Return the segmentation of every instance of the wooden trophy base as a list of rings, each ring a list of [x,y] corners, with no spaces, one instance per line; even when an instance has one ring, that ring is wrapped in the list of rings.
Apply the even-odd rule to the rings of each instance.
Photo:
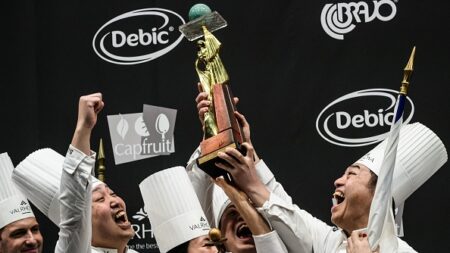
[[[223,176],[227,181],[231,182],[231,176],[224,170],[215,166],[215,162],[226,163],[226,162],[217,156],[217,153],[223,151],[228,147],[239,149],[241,153],[245,153],[242,149],[241,145],[244,140],[243,139],[242,128],[238,122],[234,114],[235,108],[231,91],[227,84],[217,84],[213,87],[215,115],[218,129],[218,134],[202,141],[200,145],[201,151],[201,155],[197,160],[197,166],[213,178]]]

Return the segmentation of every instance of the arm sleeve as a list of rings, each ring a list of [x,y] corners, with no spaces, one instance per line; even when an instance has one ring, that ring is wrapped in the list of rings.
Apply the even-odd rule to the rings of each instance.
[[[276,181],[275,177],[263,160],[260,160],[256,165],[258,175],[262,181],[267,187],[271,193],[269,199],[264,203],[262,207],[257,208],[260,213],[268,220],[273,228],[278,234],[289,252],[313,252],[313,247],[315,252],[320,248],[324,248],[325,243],[333,233],[335,229],[300,208],[296,205],[292,203],[292,198],[286,192],[280,183]]]
[[[262,159],[256,165],[257,175],[270,191],[270,199],[264,203],[262,207],[257,208],[258,212],[269,222],[272,228],[276,233],[277,237],[280,238],[288,252],[294,253],[299,252],[306,253],[313,252],[313,247],[315,252],[319,249],[325,248],[324,243],[328,241],[335,230],[330,226],[301,209],[292,203],[292,199],[286,192],[280,183],[276,181],[275,176]],[[198,148],[191,157],[188,163],[187,170],[195,189],[202,204],[202,206],[206,206],[211,201],[210,188],[211,181],[207,179],[206,173],[202,172],[196,167],[195,160],[199,154]],[[208,208],[204,208],[205,214],[208,213]]]
[[[272,231],[268,233],[263,235],[261,235],[253,236],[257,253],[288,253],[288,252],[284,244],[276,231]]]
[[[397,238],[398,242],[398,248],[397,253],[417,253],[417,251],[413,249],[413,248],[404,241],[399,238]]]
[[[196,163],[196,159],[201,155],[200,147],[197,147],[189,159],[187,163],[186,170],[188,174],[190,180],[196,193],[197,197],[206,216],[209,222],[212,227],[219,227],[215,222],[214,216],[212,208],[213,194],[214,184],[209,175],[204,172],[198,167]]]
[[[89,253],[90,251],[92,230],[91,226],[91,176],[95,162],[95,152],[91,151],[91,155],[87,156],[79,150],[70,145],[64,161],[60,187],[60,194],[59,199],[61,204],[60,209],[61,220],[60,225],[59,238],[56,244],[55,253]]]

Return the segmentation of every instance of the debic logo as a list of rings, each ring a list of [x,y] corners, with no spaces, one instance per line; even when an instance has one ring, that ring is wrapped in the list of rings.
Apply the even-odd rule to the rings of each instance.
[[[366,146],[383,140],[388,133],[393,119],[393,113],[398,93],[398,91],[387,89],[376,88],[357,91],[351,93],[343,96],[335,100],[325,107],[320,113],[316,121],[316,128],[320,136],[327,141],[336,145],[350,147]],[[414,104],[408,96],[403,118],[405,124],[409,122],[412,118],[414,113]]]
[[[92,45],[94,50],[99,57],[108,62],[121,65],[132,65],[147,62],[155,59],[167,53],[177,46],[183,38],[182,34],[178,31],[178,27],[186,22],[179,14],[169,10],[158,8],[147,8],[132,11],[122,14],[112,19],[106,23],[98,30],[93,39]]]
[[[355,23],[369,23],[376,19],[386,22],[392,20],[395,16],[397,11],[396,6],[392,0],[380,0],[378,1],[374,0],[371,5],[364,1],[356,2],[342,3],[326,4],[322,10],[321,15],[321,25],[325,32],[331,37],[335,39],[342,40],[344,39],[344,34],[351,32],[356,27]]]

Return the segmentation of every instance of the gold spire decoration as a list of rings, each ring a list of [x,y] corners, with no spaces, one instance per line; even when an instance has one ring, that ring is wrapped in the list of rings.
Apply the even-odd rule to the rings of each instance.
[[[409,84],[409,80],[413,71],[414,60],[415,56],[416,47],[414,46],[411,53],[409,60],[404,70],[404,73],[402,83],[400,89],[400,94],[405,95],[407,95]]]
[[[105,162],[105,157],[103,143],[102,138],[100,138],[100,142],[99,147],[97,159],[97,171],[98,179],[103,182],[105,181],[105,169],[106,171]]]

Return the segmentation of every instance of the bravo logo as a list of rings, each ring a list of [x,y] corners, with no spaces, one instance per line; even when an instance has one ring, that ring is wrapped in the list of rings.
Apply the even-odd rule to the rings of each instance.
[[[331,37],[335,39],[342,40],[344,39],[344,34],[351,32],[356,27],[355,23],[369,23],[376,19],[384,22],[392,20],[395,16],[397,11],[396,6],[392,0],[380,0],[378,1],[374,0],[371,5],[363,1],[358,2],[342,3],[326,4],[322,10],[321,15],[321,25],[325,32]]]
[[[388,135],[393,120],[395,103],[398,95],[398,91],[387,89],[376,88],[357,91],[345,95],[335,100],[325,107],[320,113],[316,121],[316,128],[320,136],[327,141],[336,145],[348,147],[356,147],[370,145],[381,141]],[[414,112],[414,105],[411,99],[407,97],[403,119],[405,125],[412,119]]]
[[[122,65],[130,65],[144,63],[155,59],[167,53],[177,46],[181,41],[183,37],[177,28],[181,25],[185,23],[184,19],[178,14],[170,10],[158,8],[147,8],[132,11],[122,14],[112,19],[103,25],[96,33],[93,39],[92,44],[95,53],[102,59],[111,63]]]

